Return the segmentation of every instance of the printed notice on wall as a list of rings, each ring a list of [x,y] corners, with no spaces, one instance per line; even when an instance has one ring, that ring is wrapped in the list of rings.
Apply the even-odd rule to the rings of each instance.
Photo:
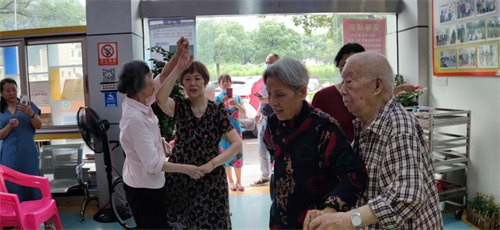
[[[381,54],[385,56],[385,48],[386,40],[385,42],[386,32],[386,19],[355,19],[343,18],[343,38],[344,44],[351,43],[356,43],[360,44],[368,51],[373,51]]]
[[[50,82],[48,81],[40,81],[36,82],[30,82],[30,95],[31,101],[32,101],[39,106],[41,105],[50,104]]]
[[[177,50],[177,41],[182,37],[187,38],[190,44],[189,48],[191,54],[195,54],[195,36],[196,26],[194,18],[177,18],[175,19],[155,19],[149,20],[150,38],[150,47],[159,46],[168,51],[173,51]],[[151,58],[158,60],[162,60],[164,58],[159,54],[151,51]]]

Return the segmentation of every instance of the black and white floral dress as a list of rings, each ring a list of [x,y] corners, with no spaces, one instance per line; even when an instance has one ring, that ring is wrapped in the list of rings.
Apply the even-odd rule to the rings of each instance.
[[[167,203],[167,217],[169,222],[177,222],[182,224],[183,228],[196,229],[231,229],[227,182],[224,166],[219,166],[210,173],[197,180],[191,179],[188,175],[179,173],[166,173]],[[222,135],[234,129],[223,103],[219,104],[209,100],[206,110],[201,118],[196,118],[191,109],[191,103],[189,99],[175,98],[176,106],[173,119],[176,125],[175,143],[173,151],[169,161],[175,163],[191,164],[201,166],[220,154],[219,145]]]

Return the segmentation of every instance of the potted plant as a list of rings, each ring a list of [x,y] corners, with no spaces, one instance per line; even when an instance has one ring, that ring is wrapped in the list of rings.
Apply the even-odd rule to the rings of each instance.
[[[467,220],[482,229],[500,229],[500,219],[499,215],[500,211],[500,207],[494,202],[494,196],[487,196],[481,193],[477,193],[476,197],[467,203]]]
[[[175,125],[170,116],[166,115],[155,102],[152,106],[153,111],[159,120],[158,124],[160,129],[161,135],[163,137],[168,141],[172,140],[174,133],[175,129]],[[152,71],[154,77],[158,76],[161,72],[166,63],[175,55],[176,51],[167,51],[159,46],[155,46],[147,49],[159,54],[164,58],[161,60],[157,60],[152,58],[148,60],[153,62],[153,66]],[[171,98],[178,97],[185,97],[183,92],[183,88],[177,80],[170,95]]]
[[[396,99],[399,103],[403,105],[403,107],[418,106],[418,100],[419,96],[423,94],[426,89],[426,88],[419,85],[417,86],[415,86],[415,91],[413,92],[408,92],[404,91],[396,95]],[[409,83],[405,82],[403,77],[400,73],[395,75],[395,80],[396,86],[403,85],[409,85]]]

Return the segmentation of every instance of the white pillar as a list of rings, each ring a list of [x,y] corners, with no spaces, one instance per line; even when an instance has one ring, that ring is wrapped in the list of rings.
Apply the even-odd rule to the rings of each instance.
[[[430,67],[429,54],[429,32],[431,34],[428,13],[428,0],[403,0],[403,10],[398,16],[398,29],[399,55],[399,73],[403,75],[406,81],[413,85],[422,85],[430,88],[429,76],[431,65]],[[419,99],[419,105],[429,105],[429,94],[430,90],[427,90]]]

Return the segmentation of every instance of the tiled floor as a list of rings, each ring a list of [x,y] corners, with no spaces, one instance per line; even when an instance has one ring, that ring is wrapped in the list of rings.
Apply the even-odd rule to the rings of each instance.
[[[243,184],[245,187],[245,192],[230,192],[230,198],[229,196],[232,224],[233,229],[268,229],[269,213],[269,208],[271,203],[268,186],[260,187],[250,187],[249,185],[255,180],[259,179],[260,175],[260,171],[258,157],[246,154],[244,168],[242,172]],[[59,209],[64,229],[122,229],[118,223],[102,223],[94,221],[92,215],[98,211],[95,202],[91,202],[87,211],[87,221],[84,223],[80,223],[79,210],[80,206],[60,206]],[[450,214],[444,214],[445,230],[457,230],[474,229],[463,221],[457,220]],[[256,143],[250,142],[246,143],[256,145]],[[251,147],[245,147],[246,150]]]
[[[269,195],[269,191],[268,187],[260,187],[256,188],[252,187],[247,187],[245,192],[231,192],[229,197],[232,216],[232,225],[233,229],[268,229],[269,207],[271,203]],[[94,208],[90,208],[87,213],[87,222],[81,224],[77,209],[79,207],[60,207],[60,214],[64,230],[65,229],[121,229],[120,225],[116,223],[101,223],[94,221],[91,214],[95,213],[96,209]],[[445,213],[443,217],[446,230],[456,230],[475,229],[462,221],[455,219],[453,215],[449,213]]]

